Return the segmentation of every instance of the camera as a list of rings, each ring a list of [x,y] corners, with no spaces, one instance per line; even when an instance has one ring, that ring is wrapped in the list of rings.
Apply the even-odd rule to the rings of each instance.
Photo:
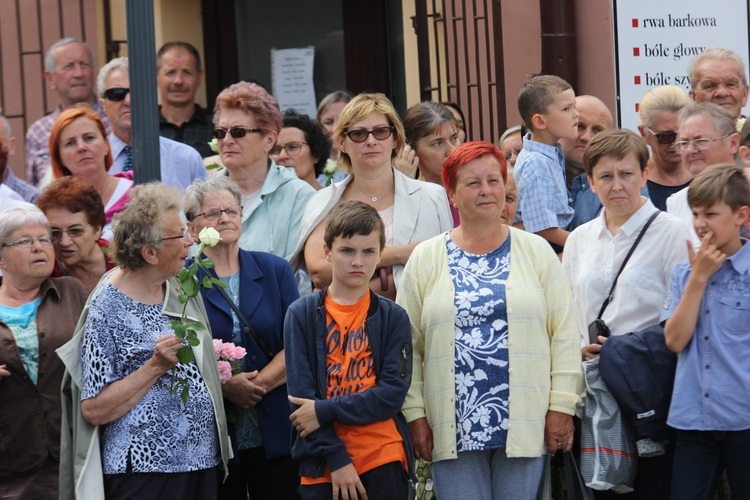
[[[608,327],[605,322],[601,319],[597,319],[588,325],[589,340],[590,344],[599,344],[598,336],[602,336],[608,338],[610,335],[610,331]]]

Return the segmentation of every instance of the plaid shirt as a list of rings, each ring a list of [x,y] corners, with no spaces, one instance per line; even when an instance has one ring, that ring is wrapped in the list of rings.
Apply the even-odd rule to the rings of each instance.
[[[26,172],[27,181],[34,185],[38,185],[50,165],[49,154],[49,139],[54,123],[62,111],[61,104],[55,110],[55,111],[39,119],[30,126],[26,134],[25,146]],[[94,102],[93,108],[103,121],[108,134],[110,133],[110,123],[102,108],[98,98]]]
[[[28,203],[34,203],[42,191],[36,187],[31,185],[17,177],[9,167],[3,184],[4,184],[17,193]]]
[[[159,117],[159,132],[161,136],[186,144],[196,149],[201,155],[204,158],[215,155],[208,144],[212,139],[212,133],[214,128],[211,117],[205,109],[195,103],[195,109],[193,114],[189,120],[178,126],[168,121],[160,112]]]

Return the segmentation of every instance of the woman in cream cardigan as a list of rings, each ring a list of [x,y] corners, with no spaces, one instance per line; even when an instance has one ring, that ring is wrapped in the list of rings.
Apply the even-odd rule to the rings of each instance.
[[[445,498],[491,498],[510,493],[516,498],[534,498],[541,483],[546,451],[569,450],[573,442],[573,416],[583,385],[576,323],[573,313],[570,286],[555,254],[543,239],[500,223],[505,203],[504,185],[507,175],[505,156],[493,144],[472,141],[459,147],[447,158],[442,175],[449,198],[460,214],[460,226],[418,245],[405,268],[396,300],[411,318],[414,355],[412,382],[403,410],[410,425],[417,457],[431,461],[436,495]]]

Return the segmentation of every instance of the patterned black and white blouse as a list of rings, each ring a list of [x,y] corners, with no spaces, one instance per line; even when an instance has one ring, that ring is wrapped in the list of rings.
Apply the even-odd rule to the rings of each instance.
[[[122,417],[102,427],[103,467],[104,474],[118,474],[130,471],[140,473],[176,473],[207,469],[220,463],[220,451],[211,398],[196,362],[186,365],[178,363],[174,368],[158,379],[137,405]],[[162,304],[150,305],[137,302],[122,293],[110,283],[105,283],[92,300],[85,328],[82,353],[82,400],[95,397],[108,385],[133,373],[153,355],[157,339],[172,332],[169,326],[170,318],[161,313]],[[173,372],[177,378],[187,377],[190,397],[187,403],[183,404],[178,394],[172,394],[170,389]]]

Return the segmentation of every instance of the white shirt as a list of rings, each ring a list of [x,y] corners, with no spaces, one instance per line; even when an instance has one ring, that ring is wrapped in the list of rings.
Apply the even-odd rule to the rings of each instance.
[[[640,330],[658,323],[661,311],[667,292],[672,266],[687,257],[686,241],[688,237],[688,228],[682,220],[666,213],[660,213],[649,227],[620,275],[613,293],[613,299],[605,310],[602,318],[610,329],[612,335],[619,335]],[[582,347],[589,344],[587,327],[597,316],[624,259],[648,218],[657,210],[649,199],[645,204],[612,235],[606,226],[605,208],[597,218],[576,228],[567,239],[563,256],[563,266],[571,282]]]
[[[667,212],[679,218],[687,223],[690,229],[690,238],[693,243],[694,249],[697,250],[700,248],[700,239],[694,229],[692,211],[689,205],[687,198],[689,186],[673,194],[667,198]]]

